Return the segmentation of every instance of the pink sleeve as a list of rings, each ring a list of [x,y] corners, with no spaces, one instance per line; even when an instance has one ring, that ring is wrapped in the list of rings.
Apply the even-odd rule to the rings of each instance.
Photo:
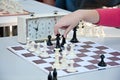
[[[97,9],[98,12],[100,16],[100,19],[98,23],[96,24],[100,25],[109,26],[116,27],[120,27],[120,8],[117,8],[113,9]]]

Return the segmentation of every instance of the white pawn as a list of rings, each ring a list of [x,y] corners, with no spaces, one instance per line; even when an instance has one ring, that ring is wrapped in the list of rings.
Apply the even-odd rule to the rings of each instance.
[[[42,51],[41,55],[40,53],[40,56],[45,58],[49,57],[49,53],[48,55],[47,51],[43,50],[45,51]]]
[[[28,37],[26,41],[25,49],[29,49],[30,47],[30,39]]]
[[[66,52],[64,51],[63,50],[62,55],[63,55],[61,61],[60,59],[61,63],[61,68],[66,69],[68,66],[68,62],[66,56]]]
[[[60,69],[61,69],[60,63],[59,60],[59,51],[60,49],[59,48],[55,48],[55,61],[53,65],[53,68]]]
[[[30,51],[34,52],[35,50],[35,44],[36,44],[33,40],[30,44],[30,46],[29,51]]]
[[[67,56],[68,59],[72,59],[77,58],[77,57],[74,51],[74,44],[71,44],[71,50],[70,50],[68,55]]]
[[[37,47],[35,51],[35,52],[38,56],[42,53],[40,49],[40,43],[37,43]]]
[[[77,71],[74,67],[74,65],[73,67],[74,61],[72,60],[70,60],[70,65],[67,69],[68,72],[76,72]]]
[[[99,37],[98,31],[99,31],[97,26],[94,26],[93,29],[93,33],[95,37]]]
[[[45,40],[43,45],[44,47],[44,48],[41,54],[40,55],[40,56],[45,58],[48,57],[49,57],[49,55],[47,51],[47,42]]]
[[[101,37],[105,37],[105,35],[104,31],[103,26],[98,26],[100,27],[99,34]]]
[[[68,53],[68,48],[67,50],[68,46],[67,44],[64,44],[64,51],[67,55]]]
[[[79,30],[81,37],[83,34],[83,29],[84,25],[83,21],[80,21],[78,27],[79,25]]]

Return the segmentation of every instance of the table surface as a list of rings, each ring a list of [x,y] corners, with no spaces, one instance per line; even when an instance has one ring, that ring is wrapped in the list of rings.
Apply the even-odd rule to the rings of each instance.
[[[17,41],[17,36],[13,37],[6,37],[0,38],[0,80],[47,80],[47,76],[43,71],[39,69],[35,66],[19,57],[8,50],[7,49],[8,46],[11,46],[19,44]],[[71,80],[96,80],[100,79],[105,80],[120,80],[120,75],[119,77],[120,71],[120,67],[116,67],[118,68],[109,69],[100,71],[91,72],[87,73],[85,73],[78,75],[71,76],[59,78],[58,80],[65,80],[69,78]],[[105,31],[106,37],[102,38],[101,38],[93,37],[95,38],[89,37],[77,37],[80,39],[88,39],[100,44],[107,46],[113,49],[118,50],[120,51],[120,37],[119,32],[120,34],[120,29],[112,28],[105,27]],[[18,0],[21,4],[25,6],[25,9],[31,12],[42,13],[53,12],[55,10],[65,11],[60,9],[40,3],[38,3],[33,0]],[[17,16],[10,16],[9,18],[7,17],[2,17],[0,20],[1,23],[0,24],[4,23],[4,21],[6,21],[5,23],[9,22],[9,23],[13,22],[17,23]],[[34,4],[37,4],[33,6],[30,6]],[[65,12],[67,12],[66,10]]]
[[[25,79],[32,80],[47,80],[47,76],[43,71],[39,69],[35,66],[21,58],[14,54],[8,50],[7,49],[8,46],[11,46],[19,44],[17,41],[17,36],[13,37],[8,37],[0,38],[0,45],[1,43],[0,48],[0,80],[27,80]],[[111,80],[118,80],[120,79],[119,75],[120,71],[120,67],[116,67],[118,68],[110,69],[109,69],[101,71],[94,72],[84,73],[80,75],[75,75],[75,77],[71,77],[71,76],[59,78],[59,80],[64,80],[68,78],[74,79],[78,80],[77,79],[81,80],[79,79],[88,80],[98,80],[96,79],[100,78],[104,80],[108,79]],[[95,38],[90,37],[92,38],[79,37],[78,39],[88,39],[98,43],[109,47],[113,49],[118,50],[120,51],[120,37],[112,36],[109,35],[109,36],[102,38],[97,38],[93,37]],[[109,33],[111,32],[112,33],[113,31],[116,32],[118,31],[118,29],[114,29],[113,27],[113,30],[109,28],[106,28]],[[120,30],[119,31],[120,33]],[[105,77],[102,77],[103,76]]]

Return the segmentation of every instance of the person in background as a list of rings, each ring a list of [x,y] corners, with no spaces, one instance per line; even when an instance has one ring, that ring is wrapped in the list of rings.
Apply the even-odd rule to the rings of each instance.
[[[78,25],[79,21],[83,20],[94,24],[107,26],[118,27],[120,28],[120,8],[112,8],[106,9],[100,8],[102,9],[96,9],[82,10],[78,10],[71,13],[63,17],[56,23],[54,27],[54,31],[55,35],[58,34],[59,34],[59,29],[63,29],[65,30],[64,35],[65,39],[66,38],[68,33],[76,26]]]
[[[41,2],[42,2],[46,4],[54,6],[55,4],[55,0],[35,0]]]
[[[70,11],[72,11],[72,12],[79,9],[91,9],[102,8],[103,6],[110,7],[115,6],[119,4],[120,4],[120,0],[35,0],[41,2],[42,2],[46,4],[50,5],[63,9]]]
[[[55,6],[69,11],[73,11],[72,12],[79,9],[91,9],[102,8],[103,6],[110,7],[115,6],[119,4],[120,4],[120,0],[56,0],[55,2]]]

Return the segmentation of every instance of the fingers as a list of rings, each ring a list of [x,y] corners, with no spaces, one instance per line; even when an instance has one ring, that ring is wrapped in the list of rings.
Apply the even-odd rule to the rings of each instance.
[[[59,28],[56,24],[54,28],[54,33],[55,35],[59,34]]]
[[[73,25],[65,26],[59,25],[55,25],[54,29],[54,33],[55,35],[60,34],[59,29],[61,29],[65,30],[64,35],[65,38],[67,38],[67,34],[72,30],[74,26]]]
[[[67,34],[73,29],[73,26],[71,25],[69,26],[68,27],[65,31],[64,33],[64,37],[67,38]]]

